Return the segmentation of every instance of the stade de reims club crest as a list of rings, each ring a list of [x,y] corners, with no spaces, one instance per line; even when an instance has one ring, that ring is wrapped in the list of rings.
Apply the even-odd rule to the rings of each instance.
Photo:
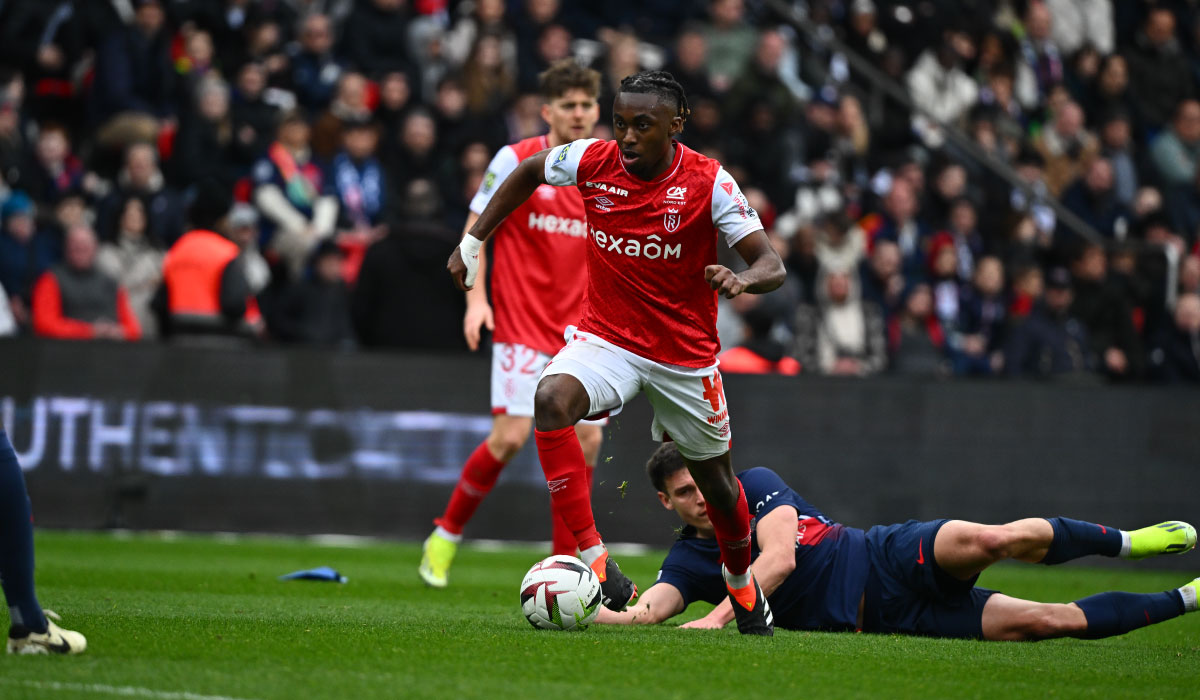
[[[679,226],[680,222],[679,208],[668,207],[667,213],[664,217],[664,224],[665,230],[669,233],[675,232]]]

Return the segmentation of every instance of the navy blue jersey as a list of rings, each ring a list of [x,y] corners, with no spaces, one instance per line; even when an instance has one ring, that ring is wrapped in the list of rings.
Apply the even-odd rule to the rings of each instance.
[[[778,627],[790,629],[853,630],[868,574],[869,562],[864,531],[835,523],[791,489],[773,470],[758,466],[738,474],[746,494],[752,517],[752,555],[755,559],[760,554],[755,529],[757,520],[781,505],[790,505],[798,511],[795,570],[768,598]],[[694,528],[686,526],[664,561],[658,579],[679,589],[686,606],[699,599],[716,605],[727,596],[721,570],[719,549],[715,540],[698,538]]]

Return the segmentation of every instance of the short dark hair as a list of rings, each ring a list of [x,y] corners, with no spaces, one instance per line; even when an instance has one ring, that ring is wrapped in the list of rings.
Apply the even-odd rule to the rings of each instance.
[[[686,121],[691,112],[683,88],[674,78],[671,73],[664,71],[643,71],[626,77],[621,82],[619,92],[632,93],[655,94],[661,99],[669,99],[675,102],[677,110],[677,115]]]
[[[580,89],[595,97],[599,94],[601,77],[600,72],[581,66],[574,58],[565,58],[555,62],[538,76],[540,94],[547,100],[552,100],[565,95],[567,91],[574,89]]]
[[[666,483],[667,479],[679,471],[687,467],[674,442],[668,441],[661,444],[659,448],[655,451],[646,464],[647,475],[657,491],[663,492],[667,491]]]

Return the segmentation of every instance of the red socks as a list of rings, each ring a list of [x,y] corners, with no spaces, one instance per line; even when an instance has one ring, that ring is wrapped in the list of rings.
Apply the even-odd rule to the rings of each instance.
[[[749,568],[751,563],[750,530],[750,522],[746,497],[739,479],[738,483],[739,493],[737,503],[731,512],[721,512],[715,509],[710,501],[706,502],[706,511],[713,526],[723,562],[731,575],[743,575]]]
[[[577,542],[574,534],[567,526],[555,507],[553,498],[551,502],[552,530],[552,554],[559,555],[576,556]],[[592,489],[595,467],[591,465],[586,465],[586,482],[588,487],[589,501]]]
[[[583,485],[582,500],[573,486],[565,486],[561,492],[551,494],[551,504],[553,528],[553,553],[558,554],[575,555],[577,548],[582,549],[600,542],[590,510],[590,498],[594,467],[583,464],[582,450],[575,435],[574,428],[537,434],[538,449],[548,481],[568,479],[565,484],[577,483]],[[493,488],[505,464],[493,457],[485,441],[475,449],[466,462],[458,482],[443,515],[433,522],[451,534],[460,535],[482,501]],[[573,471],[571,462],[576,455],[584,473],[583,481],[565,476]],[[565,520],[560,511],[564,507],[573,509],[574,515]],[[561,465],[552,477],[550,463]],[[583,532],[584,540],[577,538],[578,531]],[[567,522],[574,522],[577,529],[570,527]],[[567,495],[565,501],[558,495]],[[570,439],[563,441],[563,434]],[[555,456],[547,457],[547,451]]]
[[[452,534],[459,535],[482,501],[494,486],[505,463],[499,461],[490,453],[486,440],[475,449],[466,462],[459,480],[443,515],[433,522]]]
[[[587,469],[574,426],[569,426],[558,430],[548,431],[534,431],[539,457],[551,496],[553,510],[559,514],[568,530],[573,533],[577,546],[581,550],[600,544],[601,540],[596,528],[591,508]],[[750,549],[747,547],[747,566]],[[748,515],[745,523],[748,531]]]

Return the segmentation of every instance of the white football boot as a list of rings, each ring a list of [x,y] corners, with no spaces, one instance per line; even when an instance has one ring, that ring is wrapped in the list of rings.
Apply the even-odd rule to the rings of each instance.
[[[17,628],[10,628],[6,651],[10,654],[78,654],[84,652],[87,646],[86,638],[80,633],[60,628],[55,622],[62,618],[51,610],[45,610],[48,626],[44,633],[36,633],[24,627],[23,636],[15,637],[13,635]]]

